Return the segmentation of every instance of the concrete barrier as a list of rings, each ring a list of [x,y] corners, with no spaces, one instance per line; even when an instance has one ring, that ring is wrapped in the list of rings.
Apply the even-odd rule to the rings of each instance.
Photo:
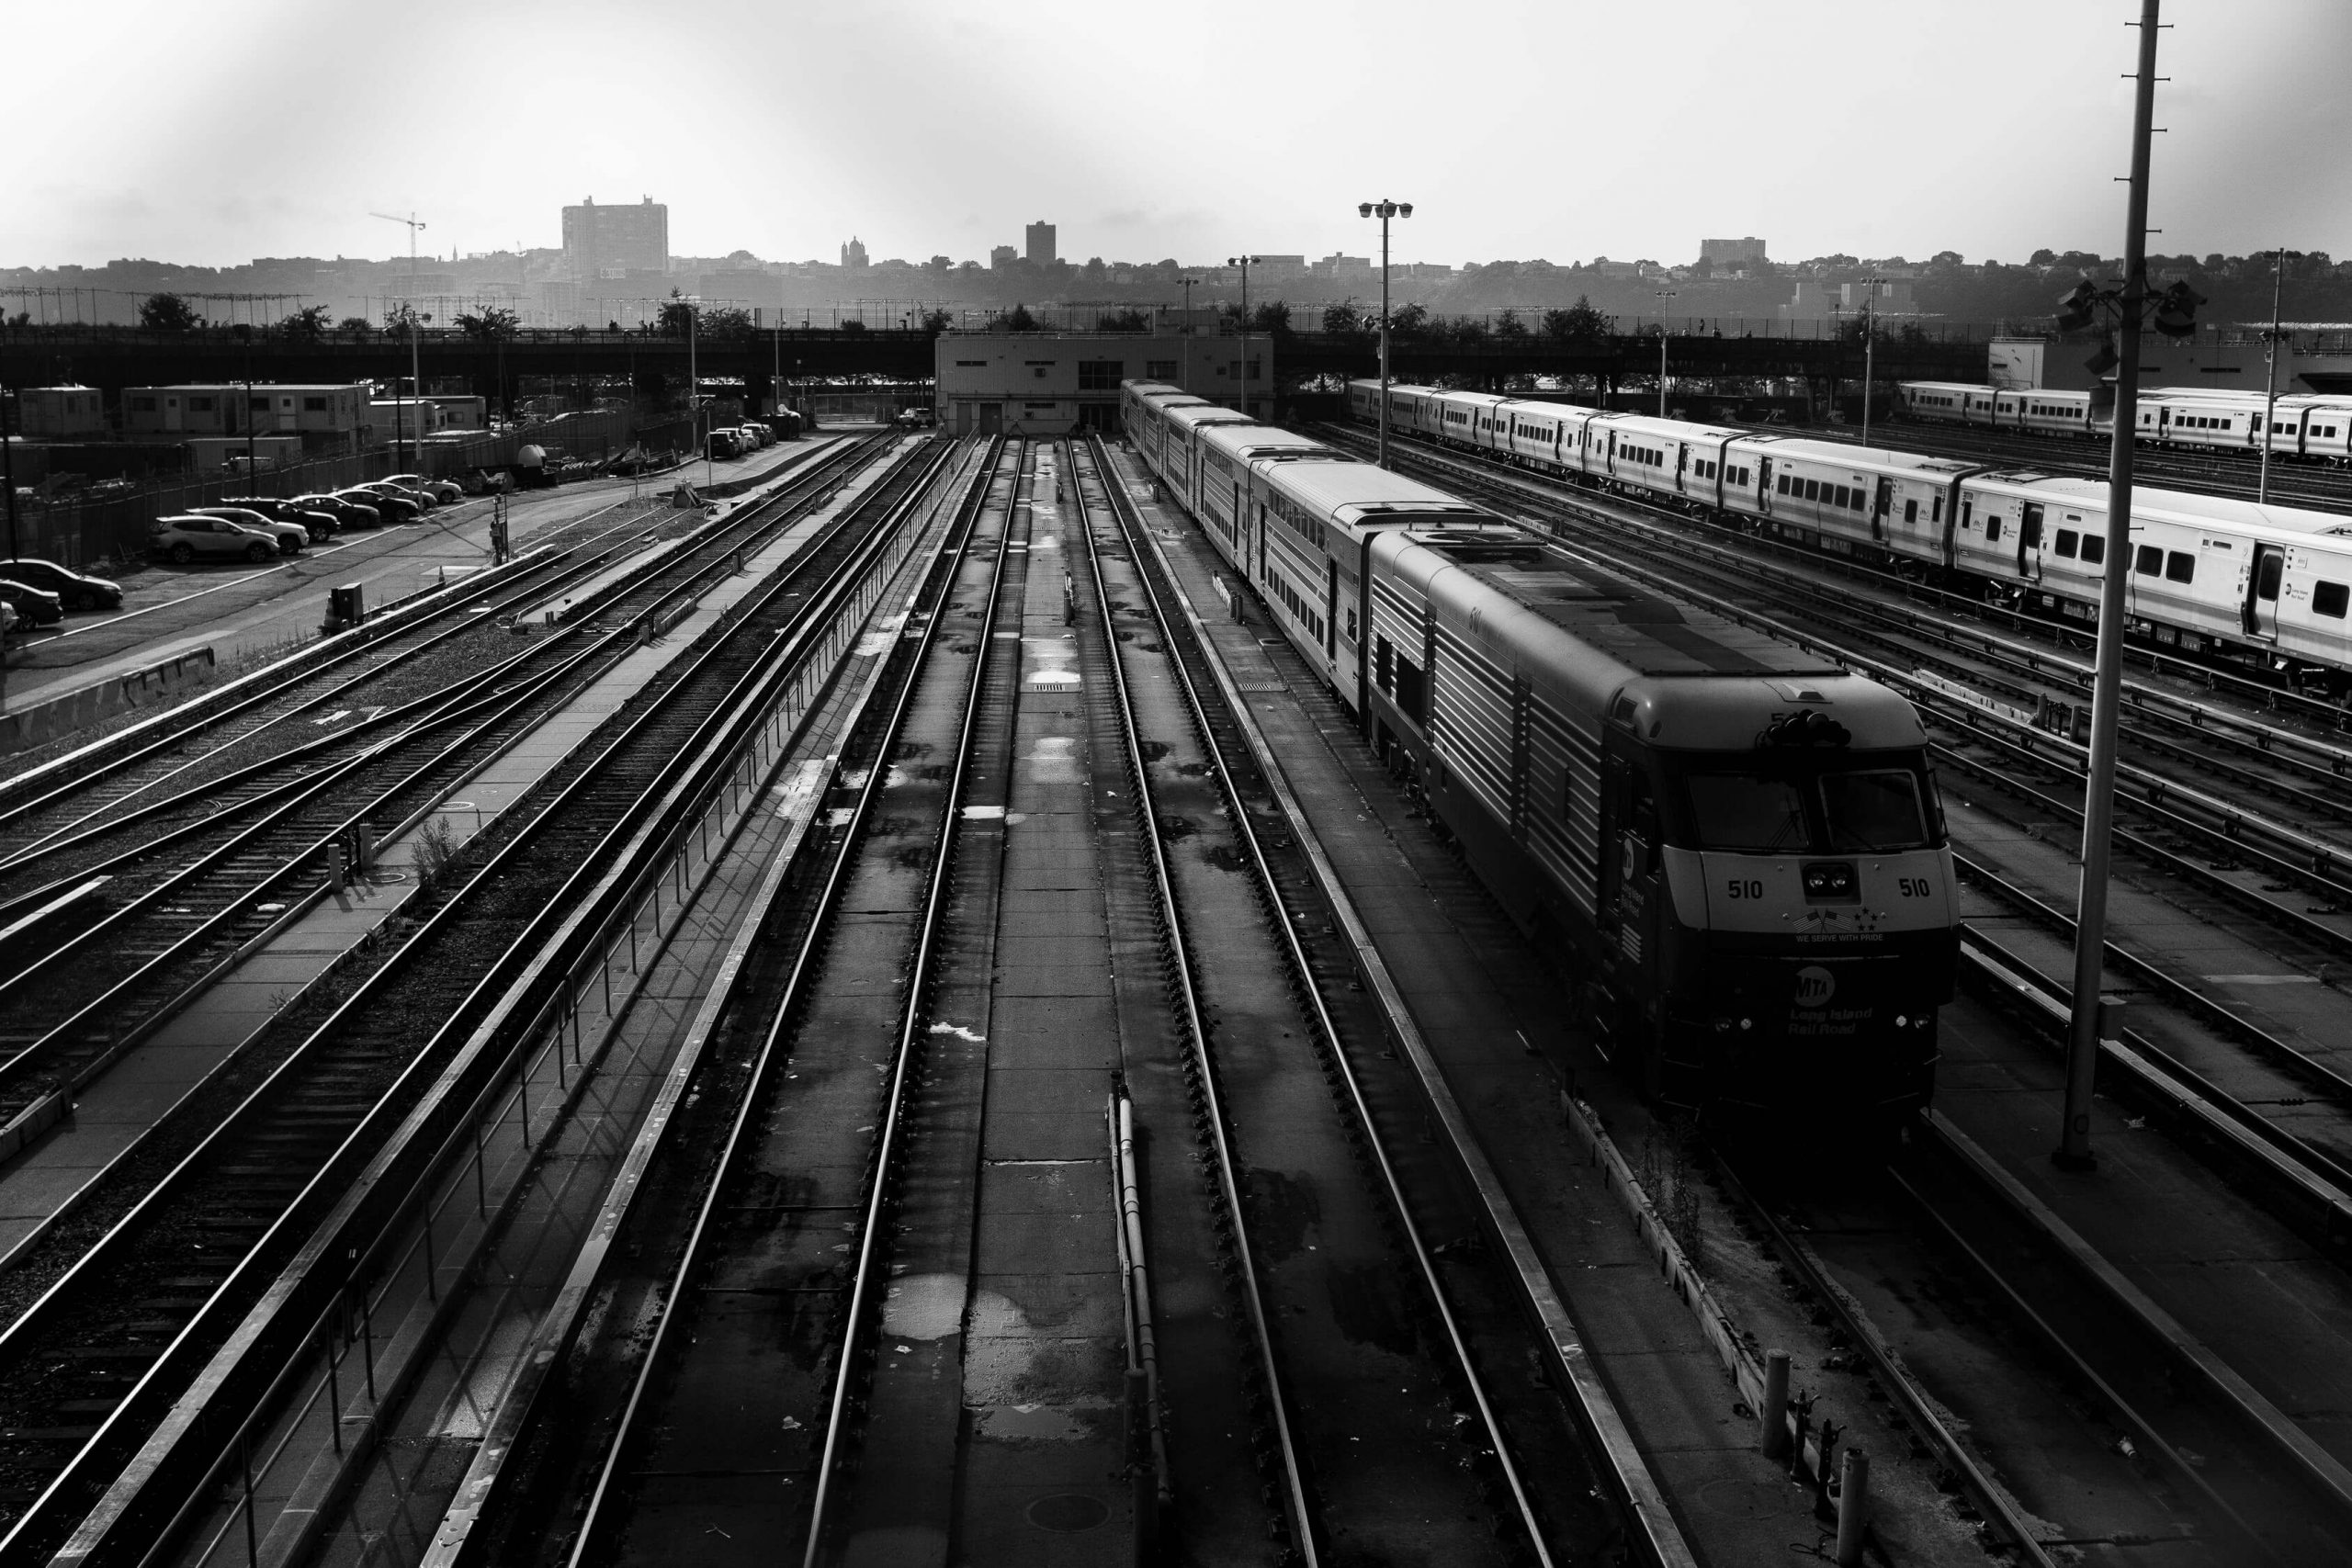
[[[22,750],[68,734],[116,711],[155,700],[185,684],[191,678],[215,667],[214,649],[206,646],[19,709],[0,713],[0,752]]]

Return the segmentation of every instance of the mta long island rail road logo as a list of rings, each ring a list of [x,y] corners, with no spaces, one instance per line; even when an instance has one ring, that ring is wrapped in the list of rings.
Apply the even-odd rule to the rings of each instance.
[[[1831,971],[1819,965],[1808,965],[1797,973],[1793,1003],[1800,1009],[1818,1009],[1826,1007],[1836,994],[1837,979]]]

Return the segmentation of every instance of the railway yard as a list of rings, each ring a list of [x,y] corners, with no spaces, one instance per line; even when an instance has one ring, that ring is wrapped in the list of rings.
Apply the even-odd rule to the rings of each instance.
[[[0,1561],[92,1564],[1779,1563],[2322,1564],[2352,1558],[2352,716],[2325,681],[2143,637],[2126,669],[2105,989],[2123,1004],[2099,1061],[2091,1172],[2057,1168],[2092,676],[2089,628],[2046,604],[1777,523],[1396,428],[1382,474],[1363,420],[1283,427],[1133,382],[1116,431],[1033,437],[868,428],[794,446],[691,508],[610,484],[518,504],[512,558],[482,568],[481,514],[290,568],[136,589],[123,616],[20,653],[10,703],[209,643],[255,649],[175,704],[128,710],[0,764]],[[1657,762],[1663,806],[1641,794],[1677,689],[1731,676],[1785,694],[1723,747],[1826,791],[1779,824],[1815,845],[1709,839],[1703,779]],[[1916,993],[1800,952],[1767,1003],[1741,987],[1787,927],[1702,901],[1724,863],[1775,921],[1885,920],[1874,875],[1904,853],[1953,881],[1920,894]],[[1852,780],[1913,802],[1907,761],[1847,769],[1847,682],[1905,699],[1918,758],[1917,836],[1843,837]],[[1768,1037],[1843,1065],[1769,1106],[1680,1092],[1677,1064],[1758,1060]],[[2090,472],[2060,440],[1900,423],[1877,440],[1945,463]],[[1523,650],[1573,636],[1634,671],[1585,725]],[[1874,1065],[1827,1042],[1861,1029],[1917,1055],[1933,1091],[1839,1100]],[[1690,950],[1690,888],[1731,931],[1696,1000],[1641,989]],[[2249,459],[2170,454],[2145,480],[2221,498],[2252,493]],[[2344,510],[2335,469],[2275,468],[2274,502]],[[365,623],[300,638],[344,581],[371,584]],[[1440,623],[1455,591],[1500,598],[1459,633]],[[1797,891],[1800,849],[1846,878]]]

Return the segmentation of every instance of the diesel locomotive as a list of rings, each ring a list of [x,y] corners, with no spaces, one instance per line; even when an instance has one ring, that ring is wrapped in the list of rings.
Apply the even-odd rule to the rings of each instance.
[[[1575,976],[1584,1019],[1618,1067],[1662,1103],[1704,1109],[1842,1103],[1894,1120],[1927,1101],[1934,1083],[1937,1009],[1951,995],[1957,955],[1951,861],[1918,717],[1905,700],[1874,682],[1722,618],[1664,598],[1467,502],[1162,385],[1128,382],[1122,416],[1136,450],[1393,766],[1408,774],[1511,917]]]

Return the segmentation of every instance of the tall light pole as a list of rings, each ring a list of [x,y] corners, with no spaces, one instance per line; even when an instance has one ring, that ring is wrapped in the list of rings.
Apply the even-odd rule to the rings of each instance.
[[[2300,258],[2301,254],[2281,249],[2274,251],[2274,286],[2273,318],[2269,333],[2266,363],[2266,404],[2257,501],[2267,503],[2276,403],[2276,364],[2281,334],[2279,322],[2284,258],[2292,254]]]
[[[697,351],[698,296],[686,300],[686,310],[689,332],[689,400],[691,428],[706,459],[706,487],[714,483],[713,467],[707,438],[701,431]]]
[[[1184,322],[1182,330],[1187,336],[1192,333],[1192,322],[1190,300],[1191,292],[1198,279],[1185,276],[1178,280],[1184,292]]]
[[[1359,203],[1360,217],[1368,218],[1377,215],[1381,223],[1381,263],[1382,290],[1379,355],[1380,381],[1377,462],[1384,469],[1388,467],[1388,433],[1390,371],[1390,226],[1392,217],[1410,218],[1414,209],[1411,202],[1398,203],[1385,198],[1377,202]]]
[[[380,219],[408,225],[411,256],[410,286],[404,303],[412,357],[411,394],[413,398],[422,398],[421,375],[417,335],[416,287],[417,266],[416,238],[426,225],[415,219],[413,211],[406,217],[379,213],[370,214]],[[421,471],[421,449],[413,428],[410,433],[413,463],[417,465],[415,471]],[[400,419],[404,425],[409,416],[405,401],[395,399]]]
[[[1228,258],[1227,265],[1239,267],[1241,276],[1240,341],[1242,380],[1240,412],[1250,413],[1248,385],[1250,363],[1248,354],[1249,316],[1248,299],[1248,270],[1250,265],[1260,261],[1260,257],[1246,255]]]
[[[2051,1156],[2062,1168],[2080,1170],[2094,1168],[2089,1117],[2103,1009],[2100,995],[2117,761],[2118,719],[2127,583],[2132,571],[2131,513],[2141,333],[2146,295],[2145,250],[2152,118],[2160,0],[2142,0],[2115,403],[2109,472],[2109,502],[2096,646],[2093,705],[2075,941],[2067,1073],[2060,1145]]]
[[[1863,446],[1868,448],[1871,419],[1871,393],[1874,381],[1874,348],[1875,328],[1874,305],[1877,288],[1886,280],[1876,276],[1859,280],[1864,290],[1866,367],[1863,393],[1861,438]]]
[[[1661,301],[1660,339],[1660,359],[1658,398],[1658,418],[1667,418],[1667,377],[1668,328],[1666,317],[1667,308],[1664,302],[1677,297],[1679,291],[1668,289],[1656,290],[1656,297]]]

